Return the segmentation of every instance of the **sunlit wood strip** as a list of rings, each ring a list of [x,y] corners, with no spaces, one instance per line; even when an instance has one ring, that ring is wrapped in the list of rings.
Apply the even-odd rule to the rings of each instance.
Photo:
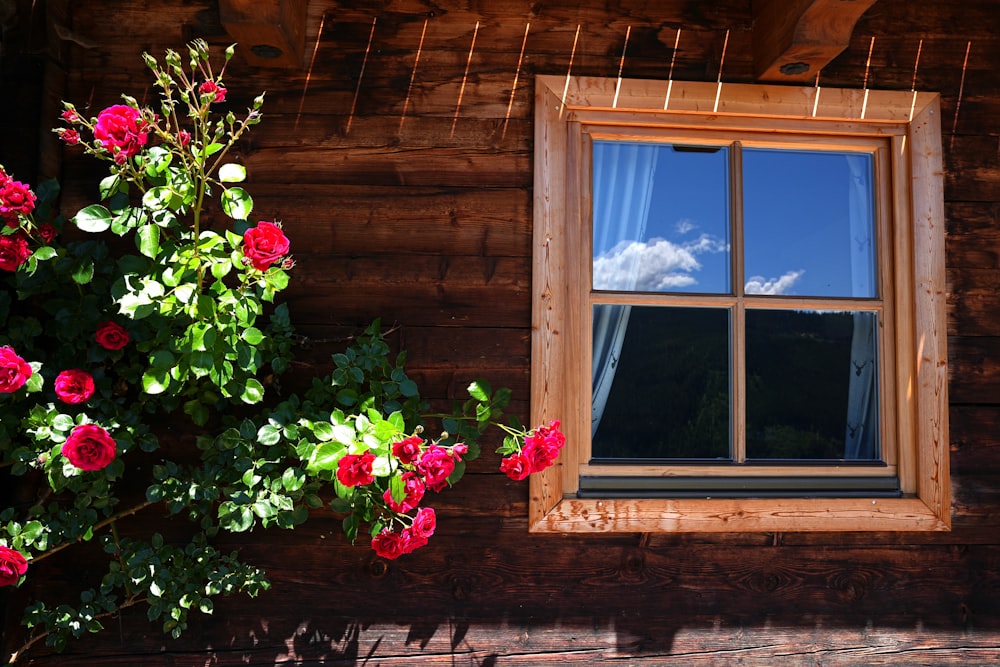
[[[720,59],[720,63],[718,75],[717,87],[713,112],[717,112],[722,88],[722,74],[729,36],[730,31],[727,29],[725,36],[722,52]]]
[[[872,36],[866,61],[863,87],[864,91],[864,98],[860,118],[864,119],[866,114],[869,92],[868,83],[872,54],[875,41],[875,37]]]
[[[664,101],[663,109],[667,111],[669,104],[670,96],[672,91],[673,83],[673,75],[681,32],[681,28],[678,28],[676,33],[672,56],[668,74],[668,86]]]
[[[821,88],[819,84],[820,72],[817,72],[815,79],[815,93],[813,106],[812,113],[812,117],[816,117],[817,113],[820,96],[821,92]]]
[[[414,82],[415,80],[420,58],[422,51],[429,19],[425,18],[412,69],[406,96],[404,102],[398,131],[401,133],[406,116]]]
[[[959,89],[956,104],[955,114],[953,119],[949,149],[953,148],[954,139],[957,128],[959,113],[964,92],[964,87],[971,46],[971,40],[968,41],[963,62]]]
[[[912,99],[908,120],[912,121],[914,111],[916,104],[917,97],[916,82],[922,46],[923,39],[919,39],[918,46],[911,83]]]
[[[453,138],[460,112],[461,106],[473,56],[477,36],[480,25],[478,20],[475,25],[467,61],[460,88],[451,130],[450,137]]]
[[[566,79],[561,98],[560,109],[560,118],[565,107],[565,102],[571,78],[572,67],[578,42],[581,26],[582,25],[578,24],[575,35],[571,51],[567,72]]]
[[[298,129],[300,120],[304,106],[304,103],[314,68],[316,57],[323,32],[327,16],[324,12],[319,26],[309,66],[306,76],[294,125],[294,129]]]
[[[623,46],[622,54],[620,60],[619,68],[614,97],[613,99],[612,108],[617,108],[617,104],[620,92],[622,80],[622,76],[627,49],[631,30],[631,26],[628,25]]]
[[[345,134],[350,132],[351,127],[355,113],[358,97],[372,45],[376,25],[377,17],[373,17],[372,24],[359,75],[346,127]]]
[[[501,135],[501,139],[505,138],[508,125],[517,88],[520,73],[523,62],[528,37],[530,28],[530,21],[526,26],[513,82]]]

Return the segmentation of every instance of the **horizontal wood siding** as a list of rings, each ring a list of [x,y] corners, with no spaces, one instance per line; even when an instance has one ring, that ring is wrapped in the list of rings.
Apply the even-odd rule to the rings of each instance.
[[[1000,657],[1000,78],[1000,5],[994,0],[879,0],[858,22],[849,47],[820,74],[819,86],[862,88],[884,89],[940,91],[946,175],[949,373],[953,531],[942,533],[819,533],[600,535],[528,535],[527,483],[512,482],[498,472],[495,435],[462,483],[434,498],[440,526],[429,547],[394,562],[381,561],[365,546],[346,543],[337,518],[323,511],[294,533],[260,532],[219,540],[268,570],[274,587],[255,601],[240,597],[219,601],[214,616],[197,616],[179,641],[166,640],[140,610],[129,610],[103,634],[71,644],[63,656],[35,648],[27,665],[71,667],[146,665],[730,665],[984,665]],[[479,375],[515,390],[512,411],[527,420],[529,395],[534,74],[566,75],[572,54],[572,74],[655,79],[666,83],[678,27],[681,31],[674,78],[716,82],[752,82],[751,0],[581,0],[573,3],[463,0],[310,1],[302,70],[249,70],[237,56],[229,68],[229,103],[238,111],[265,89],[264,121],[239,148],[258,218],[283,220],[297,263],[286,299],[305,339],[290,386],[329,367],[329,354],[376,316],[393,328],[392,343],[408,350],[408,368],[434,406],[444,409]],[[139,55],[183,48],[185,40],[202,36],[217,48],[228,44],[213,0],[90,0],[65,7],[77,42],[61,40],[53,66],[67,73],[66,98],[92,115],[126,92],[142,100],[154,94]],[[82,580],[97,580],[99,557],[85,546],[40,563],[29,587],[4,594],[9,612],[35,594],[55,600]],[[66,213],[91,201],[102,167],[69,149],[60,158],[62,178]],[[182,539],[186,526],[153,509],[121,526],[125,533],[154,522],[168,539]],[[16,635],[16,619],[7,616],[7,631]]]

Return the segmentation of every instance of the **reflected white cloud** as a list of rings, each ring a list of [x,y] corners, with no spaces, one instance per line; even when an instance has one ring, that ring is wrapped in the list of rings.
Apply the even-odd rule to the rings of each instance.
[[[766,279],[761,276],[753,276],[749,278],[744,287],[745,294],[764,295],[778,295],[787,294],[798,280],[806,272],[803,270],[785,272],[780,278],[772,278]]]
[[[593,281],[595,290],[608,290],[665,291],[693,285],[698,282],[692,273],[702,269],[696,255],[703,253],[726,252],[729,244],[709,235],[701,235],[698,239],[686,244],[676,244],[661,238],[652,239],[648,242],[628,241],[620,243],[609,251],[595,258],[593,264]]]
[[[681,235],[687,234],[697,228],[697,225],[691,220],[687,218],[678,220],[678,221],[675,225],[675,229],[678,234]]]

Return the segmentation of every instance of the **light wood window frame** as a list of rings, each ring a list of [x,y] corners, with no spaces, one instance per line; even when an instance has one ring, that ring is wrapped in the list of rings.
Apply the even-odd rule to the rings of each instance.
[[[531,401],[532,424],[559,418],[568,442],[556,465],[530,477],[529,528],[532,532],[950,531],[951,500],[949,474],[943,177],[939,95],[932,93],[666,81],[536,76]],[[576,492],[590,438],[590,253],[589,138],[594,137],[733,137],[742,136],[802,148],[810,142],[827,147],[859,146],[874,153],[880,244],[878,255],[887,314],[882,339],[883,454],[899,479],[902,498],[579,498]],[[653,475],[680,474],[664,466],[643,466],[631,471]]]

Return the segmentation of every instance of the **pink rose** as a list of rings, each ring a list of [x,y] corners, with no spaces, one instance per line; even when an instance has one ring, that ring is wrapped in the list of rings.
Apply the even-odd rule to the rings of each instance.
[[[243,253],[255,269],[265,271],[276,261],[289,252],[289,241],[279,226],[272,222],[260,221],[255,228],[248,229],[244,234],[244,242]]]
[[[27,185],[19,181],[9,179],[0,186],[0,217],[10,220],[15,219],[20,215],[29,215],[34,209],[36,197]],[[17,227],[17,223],[11,226]]]
[[[71,369],[60,372],[54,383],[55,393],[60,400],[69,404],[77,404],[82,403],[90,399],[94,393],[95,387],[93,378],[90,374],[78,369]]]
[[[104,428],[94,424],[83,424],[75,427],[61,448],[62,455],[74,466],[85,471],[94,471],[103,469],[115,459],[116,453],[116,443]]]
[[[32,375],[33,371],[29,364],[22,358],[10,346],[2,346],[0,350],[0,393],[13,393],[22,387]]]
[[[123,327],[112,321],[107,321],[100,324],[97,329],[95,335],[96,341],[103,347],[108,350],[119,350],[125,347],[130,341],[130,337],[127,331]]]
[[[31,253],[25,234],[18,232],[12,234],[0,235],[0,269],[8,271],[16,271],[18,267],[26,262]]]
[[[445,487],[447,478],[451,475],[455,467],[455,462],[447,449],[438,445],[431,445],[425,450],[416,464],[418,473],[423,477],[427,486],[436,492],[441,490]]]
[[[396,533],[386,528],[373,538],[371,544],[373,549],[378,556],[391,560],[393,560],[406,553],[405,549],[406,545],[404,538],[400,533]]]
[[[107,151],[111,152],[118,164],[123,164],[129,158],[135,155],[147,143],[148,131],[147,124],[138,109],[125,105],[114,105],[100,112],[94,130],[94,136]]]
[[[411,436],[399,442],[393,443],[392,448],[392,454],[404,464],[411,464],[419,455],[424,441],[419,436]]]
[[[11,586],[17,584],[21,576],[25,574],[28,568],[27,559],[19,552],[6,546],[0,545],[0,586]]]
[[[372,467],[375,457],[370,451],[360,455],[346,455],[338,461],[337,477],[341,484],[348,487],[368,485],[373,482]]]
[[[428,538],[433,535],[436,528],[436,514],[434,508],[426,507],[418,510],[413,520],[411,528],[414,534],[424,538]]]
[[[199,86],[199,94],[202,96],[214,94],[213,102],[220,103],[225,101],[227,90],[226,88],[218,85],[213,81],[206,81]]]
[[[405,513],[413,509],[418,506],[424,495],[425,491],[425,484],[414,472],[406,472],[401,477],[404,484],[404,490],[405,496],[401,501],[397,502],[392,497],[391,489],[388,489],[384,492],[383,497],[388,506],[395,512]]]

